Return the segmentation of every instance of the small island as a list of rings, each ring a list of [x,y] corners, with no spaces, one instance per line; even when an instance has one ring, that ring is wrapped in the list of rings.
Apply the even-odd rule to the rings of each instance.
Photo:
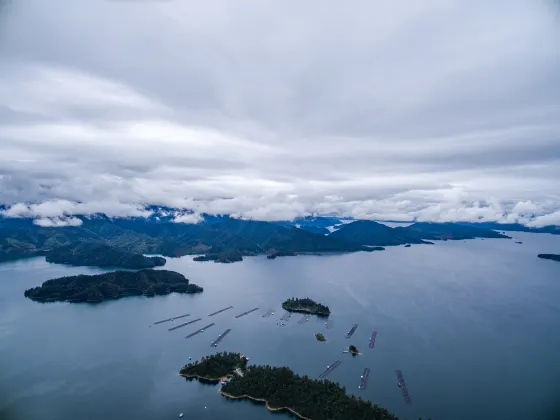
[[[39,287],[29,289],[24,292],[24,296],[33,300],[41,302],[49,302],[66,301],[75,303],[80,302],[98,302],[130,296],[146,296],[165,295],[171,293],[197,293],[202,292],[203,288],[191,283],[181,274],[173,271],[145,269],[136,272],[126,271],[118,271],[95,275],[82,275],[63,277],[46,281]]]
[[[282,303],[282,308],[288,311],[293,312],[297,312],[313,314],[320,316],[329,316],[331,312],[327,306],[323,305],[312,300],[308,298],[300,299],[294,298],[290,298]]]
[[[538,258],[545,259],[547,259],[560,262],[560,255],[556,254],[538,254]]]
[[[202,358],[200,362],[198,361],[186,365],[180,370],[179,375],[187,378],[191,378],[213,382],[217,382],[226,378],[230,377],[235,373],[243,372],[247,365],[248,360],[243,354],[230,352],[220,352],[213,355]]]
[[[321,333],[316,333],[315,336],[318,342],[319,341],[323,342],[327,341],[323,334]]]
[[[285,251],[280,251],[273,249],[267,251],[267,258],[270,259],[274,259],[278,257],[289,256],[297,256],[297,252]]]
[[[216,263],[232,263],[240,261],[243,261],[243,257],[242,253],[238,250],[231,250],[227,251],[214,253],[210,253],[205,255],[198,256],[193,258],[194,261],[202,262],[203,261],[213,261]]]
[[[142,254],[124,251],[102,243],[88,242],[82,242],[76,245],[72,245],[57,247],[45,253],[46,261],[51,263],[77,265],[80,266],[116,267],[135,269],[151,268],[165,265],[166,259],[162,257],[147,257]]]
[[[359,355],[361,354],[357,348],[353,345],[350,345],[347,351],[353,355]]]
[[[336,383],[326,380],[317,380],[311,379],[306,376],[301,377],[287,367],[257,366],[246,366],[247,360],[241,353],[218,353],[204,358],[200,362],[188,364],[179,372],[189,380],[197,377],[204,382],[214,383],[227,376],[228,381],[222,381],[223,385],[220,390],[221,395],[229,399],[247,399],[260,403],[264,403],[268,410],[277,412],[286,411],[301,419],[308,420],[343,420],[347,419],[358,420],[398,420],[398,418],[385,409],[353,395],[347,395],[346,390]]]

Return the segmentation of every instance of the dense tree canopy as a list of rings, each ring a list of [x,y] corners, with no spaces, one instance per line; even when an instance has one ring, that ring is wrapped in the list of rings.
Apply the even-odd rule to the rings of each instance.
[[[330,313],[328,306],[323,305],[314,301],[309,298],[297,299],[299,298],[290,298],[282,303],[282,308],[288,311],[294,312],[298,312],[314,314],[324,316],[328,316]]]
[[[348,396],[345,389],[337,384],[326,380],[317,380],[311,379],[306,376],[299,376],[286,367],[274,367],[268,366],[249,366],[243,376],[236,376],[228,383],[222,387],[222,392],[235,397],[249,396],[253,398],[266,400],[270,408],[288,408],[305,417],[315,420],[393,420],[398,419],[385,409],[354,396]]]
[[[46,281],[39,287],[32,288],[25,291],[24,295],[33,300],[45,302],[59,301],[80,302],[96,302],[128,296],[144,295],[149,296],[169,294],[173,292],[180,293],[196,293],[204,291],[201,287],[190,283],[182,274],[172,271],[147,269],[135,272],[119,271],[95,275],[81,275],[64,277]]]
[[[202,358],[200,362],[198,361],[193,362],[186,365],[180,370],[180,374],[187,377],[200,377],[210,379],[218,379],[234,372],[236,368],[244,369],[247,364],[247,359],[239,353],[229,352],[220,352],[213,355]]]

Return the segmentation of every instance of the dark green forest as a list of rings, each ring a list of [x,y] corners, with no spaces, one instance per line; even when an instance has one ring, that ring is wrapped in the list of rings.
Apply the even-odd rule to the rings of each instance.
[[[266,400],[271,408],[289,408],[305,417],[315,420],[393,420],[398,418],[385,409],[364,400],[346,394],[346,389],[338,384],[325,380],[315,380],[305,376],[299,376],[287,367],[275,367],[267,366],[252,366],[248,367],[243,377],[236,376],[221,388],[223,392],[235,397],[240,397],[245,395]]]
[[[187,377],[191,376],[218,379],[233,373],[236,368],[246,369],[247,363],[247,359],[239,353],[229,352],[221,352],[205,357],[200,360],[186,365],[180,370],[179,374]]]
[[[25,297],[42,302],[66,301],[73,302],[97,302],[129,296],[151,296],[168,294],[173,292],[180,293],[197,293],[203,291],[202,287],[192,284],[181,274],[173,271],[145,269],[137,272],[119,271],[95,275],[80,275],[63,277],[46,281],[39,287],[29,289],[24,292]]]
[[[314,314],[322,316],[328,316],[330,313],[330,309],[326,306],[322,304],[316,302],[309,298],[297,299],[299,298],[290,298],[282,303],[282,308],[288,311],[294,312],[298,312]]]
[[[104,243],[94,242],[81,242],[77,244],[57,247],[47,252],[46,253],[46,261],[51,263],[66,264],[85,266],[112,267],[118,267],[136,269],[152,268],[165,265],[166,261],[164,257],[147,257],[141,254],[122,250],[108,245]]]

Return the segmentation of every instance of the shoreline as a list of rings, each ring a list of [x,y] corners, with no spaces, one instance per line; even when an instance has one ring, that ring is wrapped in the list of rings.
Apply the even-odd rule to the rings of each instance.
[[[320,312],[315,312],[311,310],[308,308],[303,307],[293,308],[287,308],[282,305],[282,309],[283,309],[289,312],[302,313],[304,313],[321,317],[326,317],[330,316],[331,312],[328,313],[328,314]]]
[[[281,407],[279,408],[271,407],[266,399],[255,398],[245,394],[241,396],[234,396],[230,394],[223,392],[225,391],[220,390],[220,394],[225,397],[229,399],[249,399],[253,401],[264,403],[266,408],[270,411],[288,411],[300,419],[305,420],[312,420],[304,416],[299,413],[288,407]]]
[[[214,381],[218,382],[221,380],[226,379],[230,379],[226,376],[225,376],[217,378],[211,378],[198,375],[190,375],[179,373],[177,374],[180,376],[186,378],[193,379],[191,378],[197,379],[201,379],[210,381]]]

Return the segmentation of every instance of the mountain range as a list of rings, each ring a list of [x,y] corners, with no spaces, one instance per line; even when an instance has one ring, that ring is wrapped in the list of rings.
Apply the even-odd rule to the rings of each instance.
[[[81,226],[45,227],[36,225],[32,219],[0,217],[0,262],[41,255],[53,262],[79,265],[118,266],[128,268],[144,268],[164,264],[163,260],[151,260],[143,254],[161,255],[169,257],[177,257],[185,255],[198,255],[198,261],[210,260],[221,262],[240,261],[242,257],[266,253],[272,256],[293,255],[299,253],[353,252],[379,250],[384,246],[411,244],[425,244],[432,240],[444,240],[482,238],[507,238],[507,236],[486,228],[456,223],[415,223],[406,227],[391,227],[373,221],[359,220],[348,223],[333,217],[308,217],[285,222],[271,222],[236,219],[228,216],[205,216],[201,222],[196,224],[174,223],[171,210],[146,218],[110,218],[102,214],[79,216]],[[328,234],[312,232],[315,229],[326,229]],[[339,229],[331,233],[327,228],[334,225]]]

